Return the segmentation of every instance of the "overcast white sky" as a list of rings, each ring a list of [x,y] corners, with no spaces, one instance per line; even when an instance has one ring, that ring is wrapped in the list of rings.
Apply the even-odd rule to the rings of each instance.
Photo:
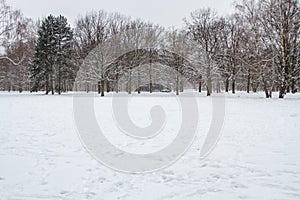
[[[104,9],[109,12],[119,12],[128,16],[132,16],[134,18],[139,18],[156,23],[158,23],[166,27],[181,27],[183,23],[182,19],[189,16],[189,13],[199,8],[205,8],[210,7],[218,11],[219,14],[225,15],[232,12],[232,2],[235,0],[82,0],[78,1],[74,0],[6,0],[6,2],[14,8],[21,9],[26,16],[31,17],[35,19],[45,17],[50,14],[56,15],[61,14],[67,17],[70,23],[73,24],[74,20],[80,15],[84,15],[88,11]]]

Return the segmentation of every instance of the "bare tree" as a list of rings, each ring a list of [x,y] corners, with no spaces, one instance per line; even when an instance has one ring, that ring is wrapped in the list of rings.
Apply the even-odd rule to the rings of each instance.
[[[273,55],[272,64],[276,66],[275,70],[277,75],[276,80],[277,84],[279,88],[279,98],[283,98],[286,93],[291,91],[291,90],[295,91],[295,85],[299,78],[299,47],[300,15],[300,6],[299,1],[295,0],[272,0],[274,1],[260,0],[260,8],[264,11],[260,19],[266,34],[265,35],[266,44],[270,44],[269,47]]]
[[[29,90],[29,62],[32,55],[32,51],[34,46],[35,38],[35,28],[34,24],[32,20],[24,17],[20,11],[15,11],[5,4],[3,0],[0,3],[1,8],[0,13],[0,20],[1,28],[0,39],[1,45],[5,50],[4,55],[0,56],[0,58],[4,63],[2,67],[5,70],[1,70],[0,79],[2,84],[2,88],[6,88],[8,90],[18,90],[22,93],[23,89]]]
[[[90,51],[96,47],[101,43],[107,38],[109,33],[107,26],[108,28],[109,19],[108,14],[104,11],[101,11],[97,12],[91,12],[86,14],[86,16],[80,17],[79,17],[75,23],[75,37],[77,41],[78,54],[82,59],[86,57]]]
[[[20,28],[20,24],[19,22],[23,20],[23,16],[19,10],[14,10],[9,6],[6,4],[5,0],[0,0],[0,48],[4,49],[8,46],[11,41],[11,38],[14,37],[14,33]],[[6,55],[1,55],[0,53],[0,59],[5,59],[15,65],[17,65],[20,63],[17,63],[12,59]]]
[[[203,71],[203,77],[205,78],[207,90],[207,96],[211,96],[213,86],[212,84],[214,76],[218,70],[218,66],[216,62],[216,56],[218,51],[220,47],[220,42],[219,31],[223,29],[225,25],[222,20],[218,18],[216,13],[210,9],[201,9],[191,13],[190,20],[189,22],[187,19],[185,21],[187,28],[188,35],[196,42],[198,43],[198,52],[199,64],[202,68],[201,71]]]
[[[174,53],[178,55],[178,57],[176,58],[171,58],[175,60],[173,62],[175,66],[170,66],[174,68],[176,72],[174,85],[175,85],[176,96],[177,94],[178,96],[180,91],[183,92],[183,87],[184,89],[183,82],[185,82],[181,79],[185,78],[183,77],[182,77],[185,67],[187,70],[187,66],[183,66],[184,62],[182,62],[181,58],[188,59],[186,60],[192,59],[192,55],[193,51],[191,47],[192,43],[186,38],[186,32],[182,30],[182,31],[173,28],[172,30],[166,33],[166,40],[168,48],[166,48],[170,50]],[[191,78],[189,77],[185,77],[186,78]]]

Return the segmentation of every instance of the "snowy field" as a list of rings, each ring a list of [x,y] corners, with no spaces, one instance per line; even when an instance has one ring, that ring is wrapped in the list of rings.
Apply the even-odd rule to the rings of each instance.
[[[250,94],[240,93],[234,96],[230,94],[226,94],[226,112],[222,135],[214,151],[206,159],[200,160],[200,150],[210,126],[212,109],[211,98],[199,95],[197,100],[200,113],[198,135],[192,146],[180,160],[167,168],[157,172],[137,175],[120,173],[110,169],[97,162],[85,149],[80,141],[73,118],[73,101],[72,94],[67,94],[60,96],[48,96],[36,94],[0,93],[0,200],[29,200],[44,199],[57,200],[92,199],[96,200],[119,199],[131,200],[138,199],[154,200],[167,199],[183,199],[200,200],[233,199],[296,200],[300,199],[300,94],[289,95],[284,99],[265,99],[263,93],[257,94]],[[141,126],[149,125],[149,109],[154,105],[158,104],[165,108],[169,120],[162,135],[148,141],[128,139],[115,127],[111,111],[111,97],[95,98],[95,111],[99,125],[111,142],[119,148],[129,152],[145,153],[159,150],[174,138],[174,134],[179,125],[175,116],[180,110],[175,98],[168,94],[155,94],[151,96],[145,94],[140,96],[134,95],[129,106],[130,116],[135,123]]]

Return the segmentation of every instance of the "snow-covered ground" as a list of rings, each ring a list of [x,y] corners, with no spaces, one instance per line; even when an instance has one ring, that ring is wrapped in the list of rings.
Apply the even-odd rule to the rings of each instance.
[[[163,170],[146,174],[126,174],[117,172],[106,167],[96,161],[85,149],[79,138],[73,117],[73,101],[72,94],[67,94],[60,96],[47,96],[40,94],[34,94],[0,93],[0,199],[7,200],[64,199],[68,200],[79,199],[93,199],[97,200],[108,199],[179,199],[207,199],[246,199],[283,200],[300,199],[300,94],[289,95],[284,99],[265,99],[262,93],[258,94],[250,94],[240,93],[236,95],[226,94],[226,115],[221,137],[218,144],[212,153],[205,160],[200,160],[200,150],[208,131],[212,116],[211,98],[199,94],[197,98],[199,109],[199,133],[191,148],[179,161]],[[149,141],[129,139],[116,130],[111,111],[111,97],[95,98],[95,112],[100,126],[106,134],[107,138],[116,146],[129,152],[147,153],[158,150],[172,141],[178,127],[178,121],[175,117],[179,110],[176,99],[168,94],[155,94],[151,96],[145,94],[141,96],[134,95],[130,105],[130,115],[135,123],[141,126],[149,125],[149,110],[152,105],[158,104],[165,108],[169,121],[163,134]]]

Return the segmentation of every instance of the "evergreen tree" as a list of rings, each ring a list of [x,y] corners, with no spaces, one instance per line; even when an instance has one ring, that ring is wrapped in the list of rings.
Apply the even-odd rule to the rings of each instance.
[[[56,89],[59,94],[61,94],[62,89],[66,91],[65,85],[63,88],[63,82],[65,82],[69,79],[71,74],[72,74],[71,61],[72,50],[73,42],[73,34],[70,27],[67,22],[66,18],[62,16],[60,16],[56,18],[55,28],[54,26],[55,34],[55,38],[56,42],[55,42],[57,54],[56,53],[55,66],[55,75]]]
[[[60,94],[62,90],[62,85],[63,79],[68,79],[72,71],[71,66],[71,55],[73,39],[73,33],[70,27],[67,22],[66,18],[62,16],[55,17],[50,15],[43,21],[38,31],[38,37],[35,49],[35,53],[31,67],[31,91],[38,91],[44,86],[47,94],[51,91],[53,95],[55,90]]]

